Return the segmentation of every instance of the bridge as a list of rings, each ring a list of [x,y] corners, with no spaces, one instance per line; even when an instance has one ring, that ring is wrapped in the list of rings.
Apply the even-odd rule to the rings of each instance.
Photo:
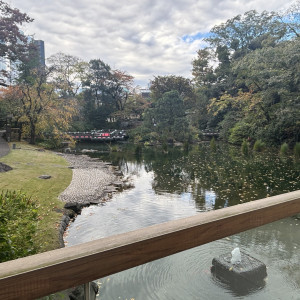
[[[212,137],[217,137],[219,136],[219,132],[215,130],[205,130],[201,131],[201,132],[203,136]]]
[[[75,141],[82,141],[95,142],[93,141],[100,142],[121,141],[126,140],[128,137],[127,133],[123,130],[109,129],[105,130],[94,130],[87,132],[67,132],[68,135],[72,137]]]

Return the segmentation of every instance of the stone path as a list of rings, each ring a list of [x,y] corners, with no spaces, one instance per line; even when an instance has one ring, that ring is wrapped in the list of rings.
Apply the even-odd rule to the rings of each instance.
[[[4,132],[5,131],[0,131],[0,158],[8,154],[10,150],[9,146],[5,139],[2,136]]]

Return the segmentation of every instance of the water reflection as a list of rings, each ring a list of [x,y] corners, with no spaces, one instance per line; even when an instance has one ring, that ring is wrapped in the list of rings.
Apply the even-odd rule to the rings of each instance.
[[[151,148],[144,148],[142,153],[134,154],[134,150],[127,144],[122,152],[106,153],[99,156],[103,159],[110,161],[119,166],[125,173],[128,172],[128,163],[133,164],[134,172],[138,173],[141,168],[144,168],[146,172],[153,172],[152,188],[157,194],[164,193],[175,194],[190,193],[199,210],[206,209],[207,192],[212,192],[216,195],[213,205],[213,209],[222,208],[240,203],[275,195],[300,189],[300,163],[295,162],[292,158],[281,159],[276,152],[270,153],[269,152],[259,153],[249,157],[242,156],[239,149],[225,144],[220,144],[215,152],[211,151],[208,143],[193,147],[189,152],[184,152],[177,148],[169,149],[168,153]]]
[[[145,148],[137,159],[133,149],[126,149],[122,152],[100,154],[101,158],[119,166],[125,175],[131,177],[135,187],[116,195],[102,206],[87,207],[70,227],[67,242],[71,245],[168,221],[193,215],[211,209],[216,209],[286,192],[300,189],[299,176],[299,165],[291,159],[281,160],[274,154],[262,153],[249,158],[241,157],[237,149],[225,146],[212,153],[207,145],[201,145],[184,154],[178,149],[173,149],[166,153]],[[247,299],[297,299],[300,289],[300,243],[299,220],[289,218],[211,243],[147,264],[99,280],[100,290],[100,299],[196,299],[230,299],[241,296],[234,287],[212,276],[210,270],[212,259],[237,247],[265,263],[268,268],[268,277],[265,286],[247,291]]]

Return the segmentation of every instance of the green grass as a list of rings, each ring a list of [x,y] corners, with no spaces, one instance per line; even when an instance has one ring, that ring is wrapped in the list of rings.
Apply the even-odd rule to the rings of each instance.
[[[64,203],[58,199],[59,194],[69,185],[72,177],[72,171],[68,167],[68,163],[61,157],[50,151],[37,151],[38,148],[24,143],[16,143],[17,149],[13,149],[7,156],[0,158],[0,161],[12,167],[14,169],[8,172],[0,173],[0,191],[13,190],[24,192],[28,196],[37,201],[38,205],[38,215],[37,234],[34,240],[38,248],[38,252],[42,252],[59,248],[58,229],[62,215],[62,210]],[[41,175],[51,175],[52,177],[46,180],[38,178]]]

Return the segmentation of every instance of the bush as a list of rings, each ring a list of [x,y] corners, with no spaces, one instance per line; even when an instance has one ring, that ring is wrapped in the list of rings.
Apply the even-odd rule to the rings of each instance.
[[[8,191],[0,193],[0,262],[3,262],[36,253],[37,250],[33,242],[33,238],[36,232],[37,222],[38,218],[37,211],[37,204],[27,197],[24,193],[12,191]]]
[[[250,135],[251,128],[249,124],[244,122],[237,122],[234,127],[230,129],[230,135],[228,141],[233,144],[240,145],[242,144],[243,140],[249,137]]]
[[[296,159],[300,159],[300,142],[299,142],[295,144],[294,149],[294,155]]]
[[[245,140],[242,142],[241,151],[243,154],[243,155],[248,156],[249,154],[249,145],[247,141]]]
[[[212,151],[216,151],[216,142],[214,137],[213,137],[210,142],[210,147]]]
[[[280,155],[284,156],[287,155],[289,148],[289,147],[287,143],[283,143],[280,148]]]
[[[260,152],[264,150],[265,148],[265,143],[260,140],[258,140],[254,143],[253,150],[259,152]]]

